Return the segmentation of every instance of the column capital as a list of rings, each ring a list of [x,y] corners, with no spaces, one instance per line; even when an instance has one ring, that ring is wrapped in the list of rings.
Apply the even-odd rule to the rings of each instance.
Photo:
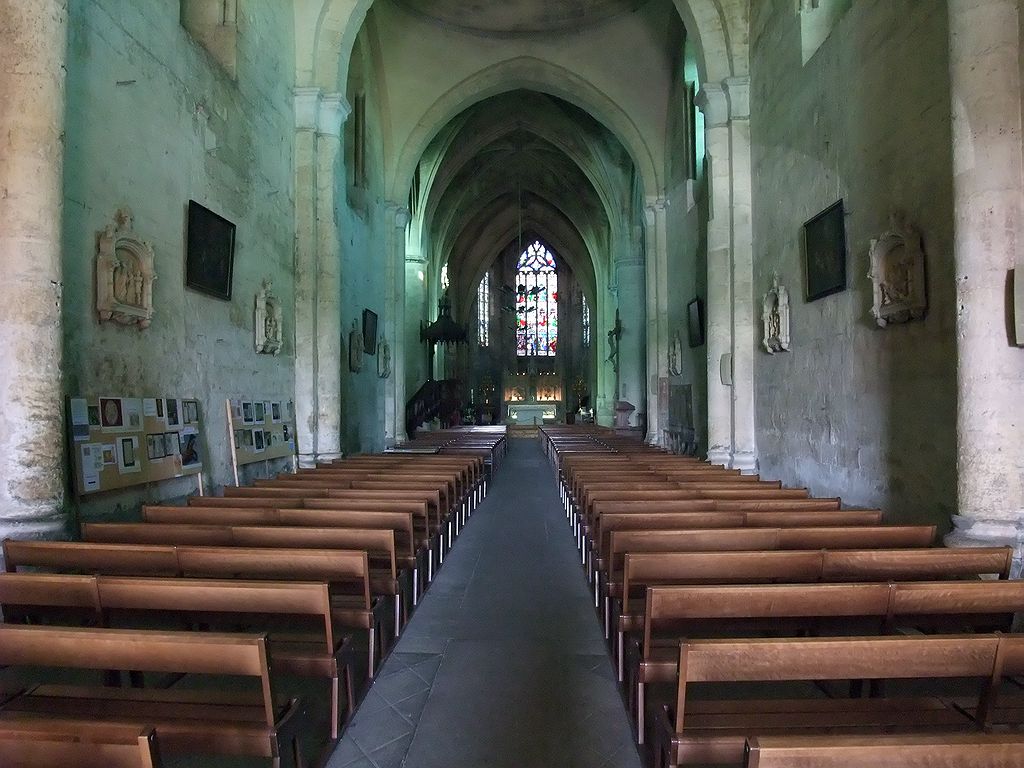
[[[322,97],[322,88],[314,87],[297,87],[293,89],[296,129],[302,131],[313,131],[317,129],[320,106],[320,101]]]
[[[317,132],[321,135],[340,137],[342,126],[352,111],[352,107],[344,96],[339,93],[330,93],[321,95],[317,120]]]
[[[399,229],[405,229],[411,220],[411,216],[409,208],[400,204],[392,202],[387,202],[386,207],[389,214],[394,220],[394,226]]]
[[[728,100],[729,114],[730,119],[750,119],[750,80],[749,76],[726,78],[723,82],[724,89]]]
[[[663,197],[648,197],[644,212],[645,221],[648,226],[652,226],[656,224],[658,215],[664,215],[670,203],[668,199]]]
[[[724,86],[719,83],[703,83],[696,96],[695,103],[704,115],[707,128],[719,127],[727,124],[729,117],[729,105]]]

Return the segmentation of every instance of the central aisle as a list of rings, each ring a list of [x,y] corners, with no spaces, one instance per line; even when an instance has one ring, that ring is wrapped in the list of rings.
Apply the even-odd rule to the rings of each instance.
[[[483,503],[476,510],[346,732],[328,768],[398,768],[478,768],[482,766],[612,768],[639,768],[640,764],[599,625],[560,503],[555,477],[536,440],[510,439],[509,451]]]

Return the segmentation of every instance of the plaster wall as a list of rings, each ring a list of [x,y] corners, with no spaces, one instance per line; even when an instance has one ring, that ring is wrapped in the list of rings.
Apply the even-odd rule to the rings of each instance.
[[[792,351],[771,356],[757,351],[755,359],[757,434],[763,476],[810,488],[814,495],[841,495],[845,504],[882,507],[893,520],[922,520],[947,525],[956,491],[956,436],[955,309],[952,258],[952,208],[947,18],[944,6],[912,0],[866,0],[853,4],[805,66],[801,60],[800,18],[790,1],[755,3],[751,31],[751,90],[754,203],[754,318],[760,318],[760,300],[776,271],[791,295]],[[886,231],[891,210],[902,209],[924,234],[930,307],[925,320],[881,330],[868,313],[872,302],[867,259],[870,239]],[[811,303],[804,301],[801,224],[840,198],[845,199],[848,251],[846,291]]]
[[[336,172],[337,194],[336,225],[341,249],[342,377],[342,448],[345,453],[375,452],[383,450],[385,433],[385,380],[378,377],[376,357],[363,354],[361,371],[352,372],[349,365],[350,335],[354,327],[362,331],[362,310],[369,309],[378,314],[378,338],[385,332],[387,260],[390,256],[387,249],[392,241],[388,228],[393,226],[383,196],[383,179],[382,131],[378,82],[370,65],[371,50],[374,43],[373,27],[369,24],[357,41],[353,56],[362,57],[357,77],[350,78],[348,97],[349,103],[355,103],[358,91],[365,95],[365,169],[363,180],[356,184],[348,166],[353,162],[356,131],[355,114],[345,125],[345,144],[347,148]],[[396,339],[389,339],[393,353],[397,351]]]
[[[205,439],[204,473],[210,489],[232,482],[224,399],[244,395],[290,399],[294,393],[293,264],[293,18],[289,3],[241,3],[237,21],[237,80],[232,79],[180,24],[178,2],[139,3],[128,0],[71,0],[68,55],[64,246],[65,391],[69,394],[144,396],[195,396],[201,401]],[[95,310],[95,268],[96,236],[123,205],[133,208],[136,232],[155,248],[154,320],[147,331],[98,322]],[[223,302],[184,288],[186,208],[191,197],[237,224],[232,300]],[[253,341],[254,297],[263,279],[270,279],[285,309],[284,349],[279,357],[256,355]],[[119,516],[135,511],[140,501],[156,501],[190,492],[193,481],[173,481],[148,488],[91,499],[81,510],[84,518]]]

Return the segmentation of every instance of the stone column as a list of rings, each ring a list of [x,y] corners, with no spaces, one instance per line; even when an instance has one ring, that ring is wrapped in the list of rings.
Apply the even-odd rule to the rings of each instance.
[[[62,273],[63,133],[65,129],[65,69],[67,42],[67,3],[62,0],[10,0],[4,3],[0,23],[0,121],[3,125],[3,147],[0,151],[0,260],[5,274],[0,284],[0,343],[4,351],[0,375],[0,537],[30,538],[63,534],[65,528],[64,491],[64,414],[61,375],[62,345],[61,305]]]
[[[648,361],[645,355],[645,344],[648,327],[646,322],[645,279],[644,259],[634,252],[615,260],[619,316],[622,327],[622,333],[618,343],[617,361],[618,365],[616,400],[624,400],[633,404],[639,413],[647,411],[649,399],[646,394],[647,369]],[[635,412],[630,423],[637,427],[637,417]],[[614,314],[611,319],[614,325]]]
[[[667,213],[668,201],[664,198],[649,198],[644,212],[646,231],[647,318],[647,428],[646,443],[659,446],[662,442],[662,426],[668,411],[668,310],[669,292],[667,230]]]
[[[392,345],[392,373],[385,383],[385,445],[391,446],[408,439],[405,423],[406,394],[405,373],[405,264],[406,230],[410,220],[410,213],[407,207],[392,202],[386,205],[387,227],[389,240],[386,273],[386,296],[385,335]]]
[[[1015,544],[1020,559],[1024,508],[1024,350],[1011,346],[1008,331],[1007,280],[1021,247],[1022,154],[1021,111],[1020,32],[1017,0],[949,0],[951,97],[953,128],[954,253],[957,297],[957,381],[958,515],[954,517],[955,531],[945,539],[951,545]]]
[[[342,364],[341,251],[338,221],[336,217],[336,191],[344,181],[339,172],[342,126],[352,109],[341,94],[333,93],[322,96],[317,122],[316,230],[317,262],[316,342],[317,348],[317,460],[330,460],[341,456],[341,374]]]
[[[348,104],[340,94],[325,94],[317,87],[295,88],[296,135],[295,156],[296,189],[295,300],[295,334],[296,342],[295,397],[299,455],[302,466],[312,466],[319,459],[331,459],[340,455],[341,311],[340,242],[334,211],[338,173],[341,127],[349,112]]]
[[[402,345],[404,350],[405,380],[407,400],[427,380],[429,373],[426,367],[426,353],[425,346],[420,340],[420,323],[428,314],[427,287],[426,283],[428,266],[426,258],[420,254],[407,252],[405,258],[406,312],[405,327]]]
[[[708,274],[705,313],[708,389],[708,461],[715,464],[730,465],[732,457],[732,387],[722,383],[721,371],[723,358],[732,354],[732,317],[730,164],[729,108],[724,88],[718,83],[705,83],[697,96],[697,103],[705,118],[706,149],[708,158],[709,210],[707,245]]]
[[[723,84],[729,107],[730,173],[731,263],[733,385],[732,390],[732,449],[730,467],[751,475],[758,471],[754,397],[754,327],[752,198],[749,87],[749,76],[726,79]]]

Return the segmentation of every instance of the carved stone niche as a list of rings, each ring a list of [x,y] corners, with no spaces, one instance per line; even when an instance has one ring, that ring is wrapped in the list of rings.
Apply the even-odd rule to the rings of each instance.
[[[873,286],[873,304],[871,312],[878,325],[883,328],[892,323],[903,323],[915,319],[922,319],[928,310],[925,259],[922,234],[900,214],[894,214],[890,221],[890,229],[878,238],[871,241],[869,278]]]
[[[762,302],[763,337],[762,346],[770,354],[790,350],[790,307],[788,290],[780,284],[778,275],[774,274],[772,287],[765,295]]]
[[[262,354],[279,355],[282,349],[283,327],[283,314],[280,302],[273,293],[270,281],[264,280],[255,298],[255,320],[254,324],[255,348],[257,353]]]
[[[138,238],[133,230],[133,216],[129,207],[118,209],[113,221],[99,234],[96,267],[96,283],[97,287],[96,308],[101,321],[112,321],[126,325],[137,325],[141,330],[150,326],[153,314],[152,286],[156,277],[154,271],[154,252],[152,246]]]

